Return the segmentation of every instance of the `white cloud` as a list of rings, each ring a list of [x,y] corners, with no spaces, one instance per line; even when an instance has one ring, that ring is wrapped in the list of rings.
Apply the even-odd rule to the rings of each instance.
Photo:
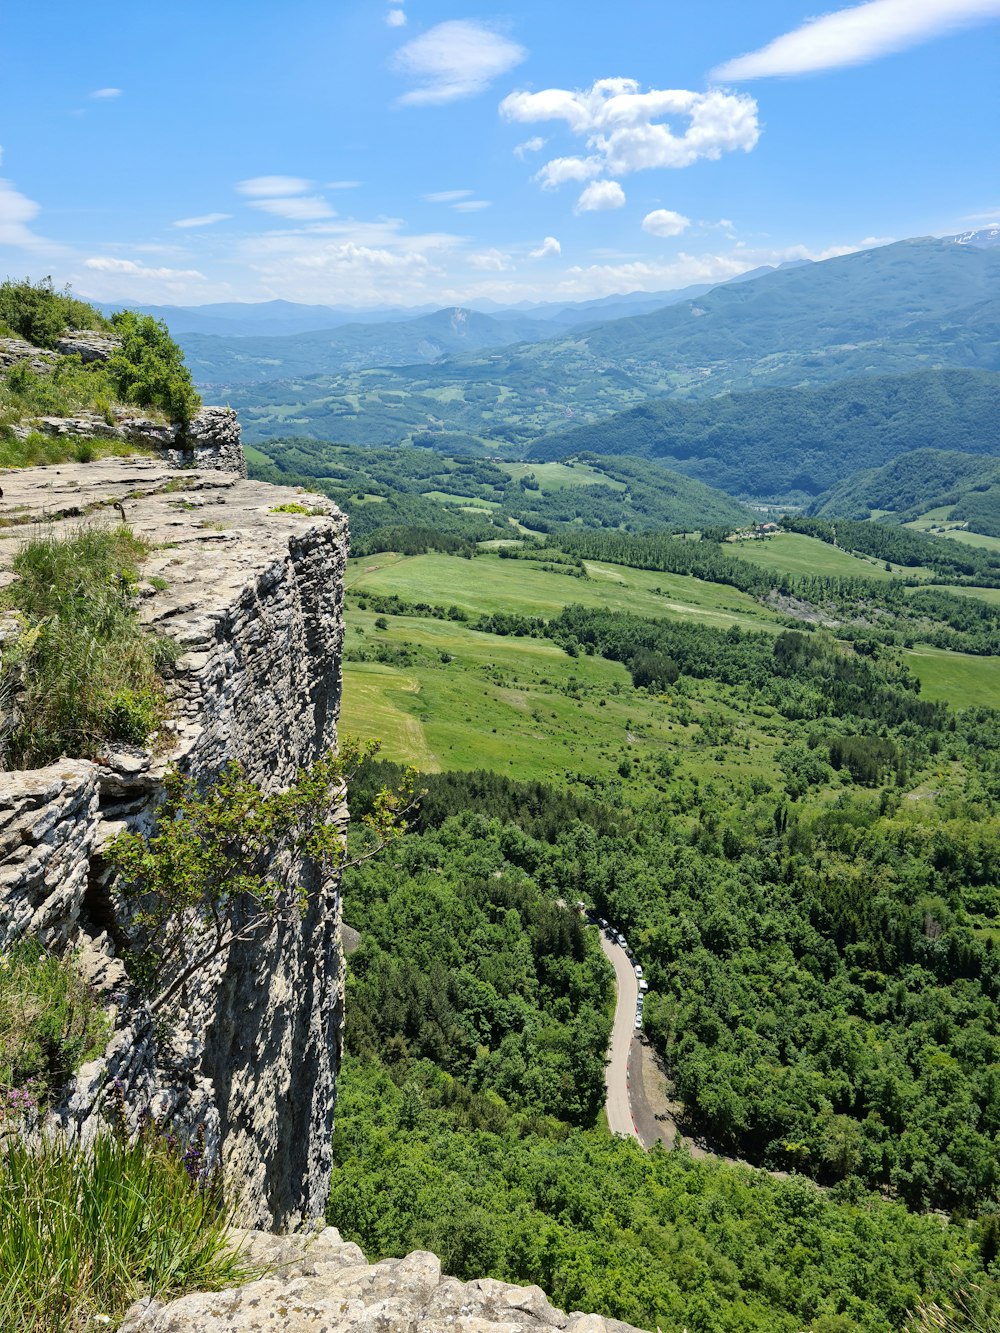
[[[422,197],[426,202],[435,203],[453,203],[471,197],[474,192],[470,189],[455,189],[424,194]]]
[[[272,175],[253,178],[239,182],[236,187],[241,194],[254,198],[303,194],[312,188],[312,182],[306,179],[287,176]]]
[[[492,249],[474,253],[468,256],[468,264],[474,269],[479,271],[496,272],[509,271],[512,267],[510,255],[497,249]]]
[[[407,19],[405,12],[401,9],[391,9],[386,16],[386,22],[389,27],[401,27],[406,25]]]
[[[40,243],[40,239],[27,226],[40,212],[40,205],[19,192],[9,180],[0,179],[0,244],[16,246],[33,247]]]
[[[815,18],[779,37],[758,50],[724,63],[712,72],[713,79],[726,81],[809,73],[833,68],[860,64],[906,48],[958,28],[1000,16],[1000,0],[873,0]]]
[[[481,211],[492,206],[491,201],[473,199],[456,202],[453,206],[453,210],[464,213],[471,213]]]
[[[450,20],[437,25],[400,48],[393,59],[393,66],[398,73],[416,79],[419,86],[401,96],[400,103],[407,105],[441,104],[472,96],[485,90],[493,80],[521,63],[527,55],[525,49],[486,24],[468,20]]]
[[[251,206],[257,209],[279,217],[295,221],[312,221],[335,217],[336,213],[325,200],[318,196],[290,196],[292,197],[262,198],[251,200]]]
[[[362,182],[355,180],[337,180],[326,182],[323,187],[324,189],[335,190],[352,190],[360,187]]]
[[[208,226],[228,219],[233,215],[226,213],[215,212],[196,216],[174,221],[172,225],[176,228],[198,228]]]
[[[535,93],[515,92],[501,102],[501,115],[518,123],[554,120],[564,121],[572,133],[585,139],[589,155],[552,158],[535,177],[548,189],[566,182],[591,180],[605,174],[619,176],[642,170],[686,167],[701,159],[718,159],[724,152],[753,149],[760,136],[756,102],[748,95],[715,90],[702,94],[685,90],[653,90],[643,93],[634,79],[617,78],[600,80],[584,91],[550,89]],[[682,133],[676,133],[666,119],[680,117],[688,121]]]
[[[513,151],[515,155],[522,160],[525,158],[526,154],[540,151],[546,145],[546,140],[540,136],[533,136],[515,147]]]
[[[537,249],[530,251],[529,257],[536,260],[559,256],[561,253],[561,245],[557,238],[546,236],[542,243]]]
[[[197,270],[182,270],[165,267],[149,268],[140,262],[114,257],[93,257],[85,260],[84,264],[87,269],[100,272],[130,276],[147,280],[204,281],[206,276]]]
[[[672,237],[680,234],[690,226],[690,219],[674,211],[663,209],[659,209],[651,212],[644,217],[642,224],[643,230],[658,237]]]
[[[106,87],[92,91],[88,96],[93,100],[108,100],[117,98],[122,95],[122,90],[114,87]]]
[[[609,180],[594,181],[583,190],[574,209],[577,213],[590,211],[606,211],[624,206],[626,199],[623,189],[618,182]]]

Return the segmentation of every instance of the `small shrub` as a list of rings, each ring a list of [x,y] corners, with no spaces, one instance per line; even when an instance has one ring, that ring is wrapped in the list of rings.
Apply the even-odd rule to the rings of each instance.
[[[38,282],[6,280],[0,287],[0,322],[12,333],[39,347],[52,348],[67,330],[84,329],[110,329],[110,322],[92,306],[73,297],[68,287],[61,291],[55,289],[49,276]]]
[[[127,310],[116,314],[111,321],[121,344],[108,363],[107,370],[118,397],[123,401],[161,409],[174,421],[187,425],[201,406],[201,399],[194,388],[190,373],[183,361],[183,355],[163,322]]]

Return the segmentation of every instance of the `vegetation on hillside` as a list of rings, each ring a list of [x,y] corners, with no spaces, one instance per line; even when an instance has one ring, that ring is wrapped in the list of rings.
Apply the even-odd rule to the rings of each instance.
[[[428,775],[428,805],[393,861],[351,873],[345,884],[345,915],[363,934],[351,963],[346,1064],[338,1113],[330,1220],[376,1255],[431,1247],[456,1274],[539,1282],[563,1307],[594,1309],[644,1326],[739,1330],[894,1331],[921,1302],[946,1304],[958,1283],[997,1284],[983,1272],[996,1255],[988,1223],[943,1225],[864,1191],[845,1076],[895,1090],[905,1125],[885,1124],[878,1151],[913,1152],[940,1114],[941,1021],[923,1013],[942,985],[909,966],[913,1013],[854,1018],[854,1005],[872,1006],[872,992],[860,943],[840,944],[810,903],[794,905],[795,889],[782,890],[786,835],[775,827],[773,793],[741,791],[735,820],[731,793],[669,783],[667,801],[621,807],[483,773]],[[741,1097],[754,1116],[799,1114],[793,1133],[774,1147],[781,1166],[841,1182],[825,1195],[800,1178],[782,1179],[606,1138],[571,1080],[560,1088],[558,1059],[602,990],[584,977],[594,947],[576,916],[551,900],[580,894],[625,927],[653,982],[653,1025],[686,1000],[675,1027],[692,1049],[683,1067],[718,1073],[708,1105],[733,1109]],[[959,1073],[975,1088],[984,1036],[967,1035],[955,1012],[951,1031],[964,1055],[947,1063],[953,1089]],[[877,828],[876,816],[861,827],[846,803],[826,818],[822,854],[836,859],[846,829]],[[354,810],[396,772],[385,764],[356,784]],[[818,1109],[812,1159],[801,1115],[813,1096]],[[928,1142],[922,1168],[941,1178],[943,1163]],[[989,1137],[980,1146],[979,1169],[990,1173]],[[984,1001],[980,1018],[992,1030],[996,1010]],[[797,876],[810,858],[799,833]],[[879,1039],[863,1044],[859,1030],[875,1024]],[[744,1089],[737,1069],[755,1073],[754,1089]],[[956,1148],[948,1148],[948,1180],[955,1180]],[[953,996],[964,1006],[968,984],[958,981]],[[778,864],[760,884],[761,867],[776,855]],[[664,1046],[677,1071],[677,1041]],[[806,1031],[814,1044],[792,1055]],[[593,1017],[593,1048],[605,1025]],[[883,1044],[898,1029],[899,1049]]]
[[[35,767],[54,761],[64,754],[92,758],[106,741],[144,745],[166,714],[165,698],[159,668],[173,657],[173,644],[142,629],[134,603],[139,567],[147,548],[125,525],[112,529],[83,527],[68,540],[46,534],[27,541],[13,558],[14,581],[4,593],[5,603],[21,618],[20,634],[4,655],[3,677],[5,761],[10,767]]]
[[[65,292],[56,292],[48,278],[37,284],[6,281],[0,288],[0,325],[40,347],[51,349],[68,330],[91,329],[112,334],[118,343],[109,359],[83,364],[78,356],[58,357],[49,369],[33,370],[27,361],[18,362],[0,376],[0,429],[26,418],[48,415],[65,416],[84,410],[99,413],[112,425],[122,407],[152,409],[184,427],[202,405],[180,350],[161,321],[129,311],[120,311],[107,320],[96,310]]]
[[[997,492],[1000,481],[1000,460],[971,453],[922,448],[902,454],[883,466],[854,472],[815,500],[809,511],[811,516],[867,519],[876,514],[900,522],[912,521],[928,511],[950,506],[959,506],[956,518],[969,517],[964,511],[971,502],[979,518],[984,505],[995,527],[1000,520],[1000,499]],[[988,530],[969,522],[973,531]]]
[[[855,483],[870,495],[869,508],[900,509],[924,496],[939,504],[933,493],[944,481],[939,471],[927,467],[926,453],[956,449],[972,455],[995,455],[1000,448],[991,425],[1000,415],[1000,375],[976,369],[923,371],[899,375],[872,375],[819,386],[765,387],[693,401],[661,398],[601,421],[543,437],[531,446],[527,457],[541,461],[569,457],[583,450],[661,460],[663,464],[732,494],[805,502],[835,486],[836,511],[855,517],[862,501],[854,497],[852,476],[917,450],[920,454],[919,469],[887,468],[869,481]],[[980,458],[979,467],[995,466]]]
[[[421,528],[473,541],[516,536],[523,527],[536,533],[553,531],[565,525],[630,530],[674,528],[681,530],[706,523],[735,528],[750,522],[751,514],[731,498],[650,462],[585,455],[566,464],[526,466],[461,455],[451,456],[428,449],[360,449],[301,439],[267,441],[250,455],[251,473],[258,479],[311,486],[335,500],[350,516],[354,551],[386,549],[391,534],[406,528]]]

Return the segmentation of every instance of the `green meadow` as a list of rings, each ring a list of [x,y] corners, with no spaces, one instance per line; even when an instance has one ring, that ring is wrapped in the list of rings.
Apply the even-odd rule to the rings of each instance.
[[[770,752],[780,741],[771,731],[767,709],[753,719],[727,701],[723,687],[688,682],[658,696],[633,690],[625,667],[598,657],[572,657],[547,640],[482,634],[455,623],[407,616],[381,617],[354,609],[349,612],[341,719],[342,734],[383,740],[383,757],[429,770],[490,768],[519,778],[566,782],[576,776],[611,776],[629,764],[659,765],[666,758],[700,779],[767,776]],[[405,654],[400,663],[349,660],[360,653]],[[384,618],[388,629],[377,630],[375,620]]]
[[[1000,658],[970,655],[924,645],[918,645],[906,652],[906,663],[920,680],[922,696],[934,701],[944,701],[956,708],[973,707],[1000,708]]]
[[[762,539],[740,540],[728,543],[724,548],[726,552],[771,571],[791,575],[817,575],[835,577],[854,577],[872,579],[890,579],[902,573],[910,576],[924,572],[919,570],[905,570],[895,565],[891,572],[886,570],[884,562],[854,555],[815,538],[796,533],[782,532]]]
[[[456,606],[471,614],[487,614],[497,611],[534,616],[551,616],[570,603],[630,612],[647,617],[691,617],[715,627],[779,628],[779,618],[741,591],[689,577],[585,561],[586,578],[575,577],[572,573],[543,567],[544,560],[535,561],[507,559],[484,553],[469,561],[438,553],[407,557],[389,553],[350,560],[347,581],[349,591],[398,595],[411,603],[424,602],[439,606]]]

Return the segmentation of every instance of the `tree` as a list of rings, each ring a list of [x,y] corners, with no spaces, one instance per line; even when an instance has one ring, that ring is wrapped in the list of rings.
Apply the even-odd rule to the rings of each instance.
[[[381,788],[360,820],[348,852],[344,813],[348,784],[362,762],[378,753],[378,741],[362,746],[352,741],[301,770],[287,790],[268,795],[246,777],[239,765],[231,762],[204,792],[192,779],[174,771],[166,779],[166,797],[153,832],[148,837],[125,832],[110,843],[108,858],[121,877],[120,891],[131,908],[129,961],[133,975],[146,992],[152,1013],[162,1011],[194,976],[236,942],[250,940],[268,925],[306,912],[311,902],[322,896],[345,868],[363,864],[406,831],[408,817],[417,804],[414,770],[406,770],[397,789]]]

